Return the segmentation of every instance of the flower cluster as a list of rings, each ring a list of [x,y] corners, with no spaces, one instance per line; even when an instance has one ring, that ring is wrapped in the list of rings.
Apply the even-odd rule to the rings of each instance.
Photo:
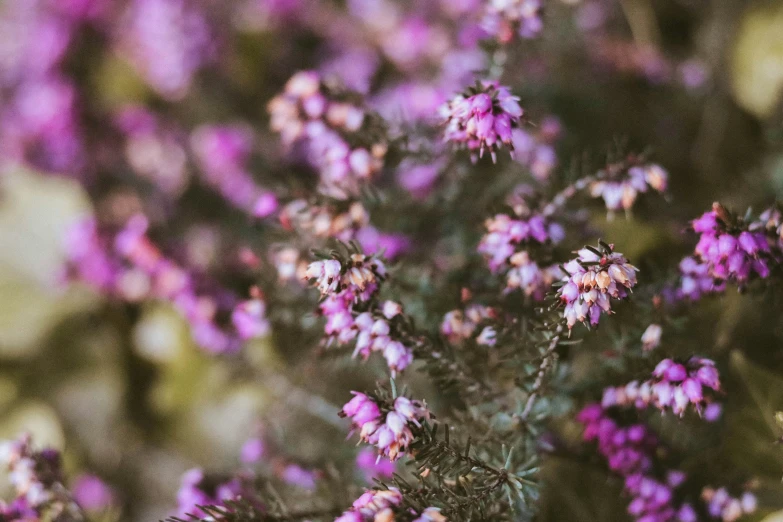
[[[698,413],[702,414],[706,405],[711,405],[712,395],[704,393],[710,390],[715,393],[720,391],[719,375],[713,361],[698,357],[692,357],[684,364],[676,362],[671,359],[664,359],[658,364],[653,372],[653,378],[644,382],[633,381],[624,386],[605,388],[601,405],[605,408],[616,406],[634,406],[639,409],[652,406],[662,411],[671,410],[674,414],[682,416],[690,404]],[[711,417],[721,410],[709,406],[706,417]],[[715,420],[713,417],[706,420]]]
[[[755,512],[757,507],[757,498],[751,493],[746,491],[738,498],[732,497],[729,493],[726,488],[722,487],[717,489],[710,487],[705,487],[702,491],[701,496],[702,500],[706,503],[708,512],[710,516],[723,522],[734,522],[743,516],[751,514]]]
[[[612,245],[601,244],[601,250],[589,247],[578,251],[578,257],[563,265],[567,275],[562,279],[563,283],[557,294],[561,302],[565,304],[564,314],[569,330],[578,322],[588,322],[592,325],[597,325],[602,312],[611,313],[611,299],[623,299],[636,284],[636,267],[628,263],[623,255],[615,252]]]
[[[494,82],[485,81],[470,89],[465,93],[457,95],[442,107],[440,111],[446,125],[445,134],[446,141],[469,149],[474,161],[483,154],[488,149],[495,162],[498,149],[505,147],[513,151],[512,129],[519,125],[523,112],[519,104],[519,98],[512,95],[509,89]]]
[[[561,242],[565,234],[561,225],[528,209],[526,205],[514,205],[514,216],[498,214],[484,222],[488,232],[482,237],[477,250],[484,255],[492,272],[497,273],[506,270],[506,291],[521,290],[526,295],[538,300],[542,299],[553,282],[559,278],[561,269],[556,265],[542,267],[534,260],[528,248],[533,245],[554,244]]]
[[[328,296],[342,294],[347,294],[353,302],[367,302],[379,289],[380,282],[386,277],[386,267],[380,259],[368,257],[363,254],[355,253],[343,262],[336,258],[311,262],[307,269],[306,277],[312,281],[318,288],[323,296]]]
[[[542,15],[543,5],[542,0],[488,0],[485,4],[486,12],[482,20],[482,28],[502,43],[508,43],[517,35],[522,38],[529,39],[538,36],[543,27]]]
[[[585,407],[577,416],[577,420],[584,425],[583,440],[597,443],[599,452],[607,461],[609,468],[624,478],[624,490],[632,498],[626,511],[638,522],[670,521],[696,522],[700,519],[696,502],[687,501],[684,489],[688,477],[683,471],[669,469],[660,470],[661,463],[656,460],[661,451],[660,443],[654,433],[644,424],[623,425],[613,418],[607,409],[598,404],[592,404]],[[756,504],[754,494],[745,491],[741,501],[729,497],[725,492],[716,499],[717,494],[710,488],[705,488],[702,498],[707,504],[707,509],[711,518],[732,522],[744,514],[754,512]]]
[[[310,160],[320,173],[320,191],[329,196],[341,199],[358,194],[362,183],[370,179],[382,168],[387,149],[387,145],[382,132],[372,120],[366,109],[349,101],[338,100],[336,93],[325,85],[318,73],[309,70],[295,74],[287,83],[283,92],[267,104],[271,117],[271,128],[280,134],[284,145],[289,146],[299,142],[305,143]]]
[[[421,428],[421,421],[430,420],[430,413],[426,406],[404,397],[396,397],[390,407],[362,393],[353,392],[354,398],[344,405],[340,415],[351,419],[353,429],[359,432],[361,441],[371,444],[379,449],[379,454],[388,457],[390,461],[395,461],[403,455],[414,438],[414,430]]]
[[[386,490],[376,489],[367,491],[355,501],[350,509],[337,518],[334,522],[394,522],[396,511],[402,503],[403,499],[402,495],[397,488],[392,487]],[[447,522],[446,518],[440,513],[440,509],[433,507],[427,507],[419,513],[411,510],[412,522]]]
[[[360,355],[365,359],[373,352],[382,353],[394,377],[398,371],[403,370],[413,362],[413,353],[411,349],[392,335],[392,328],[388,322],[402,312],[399,304],[386,301],[382,310],[382,317],[374,317],[370,312],[363,312],[356,317],[353,324],[353,328],[356,332],[356,340],[354,352],[354,356]]]
[[[229,332],[217,324],[216,317],[225,298],[199,293],[193,276],[174,261],[166,257],[146,235],[148,223],[145,217],[136,214],[116,236],[108,240],[100,237],[94,220],[88,219],[75,223],[67,237],[66,248],[69,258],[69,269],[76,277],[126,301],[135,302],[152,298],[169,302],[189,324],[194,342],[213,353],[235,351],[240,347],[241,341],[266,335],[270,327],[265,317],[265,304],[256,290],[251,299],[244,301],[232,299],[233,307],[229,306],[235,333]]]
[[[16,497],[12,503],[6,504],[0,501],[0,518],[4,520],[22,521],[59,520],[81,521],[85,519],[80,509],[62,482],[60,455],[56,450],[48,449],[37,451],[32,447],[32,440],[28,433],[15,440],[3,441],[0,445],[0,462],[8,470],[8,478],[15,491]]]
[[[661,193],[666,191],[668,183],[668,174],[663,168],[656,164],[638,164],[634,163],[629,167],[627,163],[623,162],[610,165],[596,175],[597,179],[590,184],[589,189],[592,196],[602,198],[610,214],[621,209],[627,211],[632,208],[639,194],[647,192],[649,188]]]
[[[689,522],[691,513],[696,514],[690,504],[675,505],[675,491],[684,481],[684,473],[672,470],[666,473],[663,479],[657,478],[653,472],[654,456],[659,444],[657,437],[645,424],[621,425],[610,416],[604,408],[597,404],[585,406],[576,419],[584,425],[583,439],[588,442],[596,442],[600,453],[605,458],[610,469],[625,479],[624,486],[625,492],[633,498],[626,511],[638,521],[663,521],[678,520],[682,522]]]
[[[477,250],[486,257],[491,271],[495,272],[514,264],[512,258],[523,243],[536,243],[543,244],[547,242],[558,243],[564,238],[564,231],[561,225],[535,213],[531,213],[526,216],[510,216],[506,214],[497,214],[485,221],[487,233],[482,237]]]
[[[382,353],[393,375],[409,366],[413,360],[413,351],[392,323],[392,319],[402,314],[402,307],[397,303],[386,301],[374,310],[359,312],[354,310],[355,305],[368,303],[377,293],[380,283],[385,276],[385,267],[381,260],[360,254],[352,254],[349,259],[343,262],[337,259],[331,259],[313,262],[308,266],[307,276],[321,291],[326,298],[319,305],[320,312],[327,319],[324,330],[329,342],[344,344],[355,341],[354,357],[360,355],[366,360],[372,352]]]
[[[471,338],[479,332],[476,338],[476,342],[481,345],[494,345],[496,332],[495,327],[485,324],[499,319],[497,311],[493,308],[478,304],[470,304],[464,310],[456,309],[445,314],[440,326],[440,332],[453,344],[459,343]],[[479,329],[484,324],[483,328]]]
[[[693,230],[701,235],[694,254],[707,266],[708,275],[718,281],[734,281],[741,285],[755,275],[760,278],[768,277],[770,270],[768,258],[771,250],[767,235],[764,231],[753,231],[733,226],[731,217],[721,205],[715,204],[711,210],[692,222]]]
[[[200,168],[205,182],[223,196],[226,200],[237,208],[257,217],[263,218],[275,212],[278,206],[277,198],[273,193],[258,186],[246,166],[251,153],[254,136],[251,129],[244,125],[202,125],[194,130],[190,139],[191,148]]]

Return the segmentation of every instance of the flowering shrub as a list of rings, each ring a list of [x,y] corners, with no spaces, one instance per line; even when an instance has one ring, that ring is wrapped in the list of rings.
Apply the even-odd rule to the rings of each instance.
[[[0,520],[25,522],[97,520],[241,521],[430,522],[485,520],[632,520],[644,522],[736,521],[780,509],[781,486],[764,466],[775,451],[772,412],[781,408],[780,301],[783,284],[783,214],[773,192],[780,183],[780,126],[755,121],[747,154],[725,149],[749,117],[723,96],[718,61],[696,56],[676,29],[701,11],[690,5],[679,18],[648,2],[508,0],[410,1],[208,0],[20,0],[0,3],[0,205],[0,284],[4,267],[38,283],[37,294],[8,283],[10,307],[25,308],[29,292],[63,307],[32,305],[34,322],[49,324],[29,345],[39,347],[0,370],[1,432],[28,430],[55,447],[38,450],[27,432],[1,444],[0,457],[10,486],[0,506]],[[728,183],[718,169],[751,163],[752,176]],[[6,358],[4,326],[21,337],[32,325],[0,320],[0,358]],[[26,193],[70,193],[80,203],[40,202]],[[761,446],[762,463],[722,439]],[[733,34],[734,25],[715,25],[704,34]],[[716,157],[700,174],[689,161]],[[18,248],[19,236],[46,241]],[[585,504],[588,515],[567,511]]]

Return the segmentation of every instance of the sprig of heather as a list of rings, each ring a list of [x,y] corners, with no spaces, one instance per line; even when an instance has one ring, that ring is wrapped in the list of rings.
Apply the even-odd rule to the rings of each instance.
[[[569,330],[578,322],[597,326],[602,313],[611,314],[611,299],[619,300],[624,299],[636,284],[636,273],[638,269],[629,263],[623,255],[614,251],[614,246],[602,242],[598,248],[587,247],[577,252],[578,256],[564,265],[563,269],[567,275],[561,279],[563,284],[557,291],[557,297],[564,306],[563,315]]]
[[[659,193],[665,193],[668,187],[668,173],[661,166],[647,161],[643,156],[635,154],[629,154],[618,160],[608,162],[606,166],[599,170],[594,174],[583,176],[557,193],[540,211],[545,216],[550,216],[555,214],[571,199],[586,189],[593,198],[602,198],[610,218],[618,210],[630,211],[641,193],[647,193],[650,189]]]
[[[27,433],[15,440],[3,441],[0,445],[0,461],[8,473],[8,480],[13,487],[16,496],[14,500],[7,504],[0,500],[0,517],[4,520],[57,520],[77,522],[87,520],[71,494],[63,483],[60,453],[52,449],[34,450],[32,443],[32,437]]]
[[[690,406],[708,421],[716,420],[721,411],[720,404],[713,402],[716,394],[721,392],[719,374],[712,360],[693,356],[683,364],[668,358],[660,361],[653,372],[652,378],[641,382],[633,381],[624,386],[605,388],[601,407],[608,408],[613,406],[642,408],[653,407],[663,412],[670,410],[676,415],[682,416]]]
[[[359,431],[360,441],[373,445],[378,449],[379,455],[387,457],[390,461],[394,461],[403,456],[419,431],[422,429],[422,423],[431,420],[431,415],[425,404],[411,400],[403,396],[397,397],[392,400],[387,400],[357,392],[353,392],[354,398],[343,406],[340,415],[351,419],[352,431]]]
[[[68,270],[71,275],[90,284],[111,297],[133,303],[151,299],[167,301],[188,322],[194,342],[211,353],[236,352],[246,340],[265,336],[270,329],[266,317],[266,305],[259,290],[251,289],[251,298],[247,300],[232,299],[233,303],[229,308],[233,328],[222,327],[215,318],[222,305],[219,297],[198,292],[194,277],[178,264],[165,256],[146,234],[148,223],[144,216],[136,215],[114,236],[102,236],[92,217],[74,223],[66,237],[66,251],[68,255]]]
[[[412,363],[414,346],[418,343],[400,304],[390,301],[378,302],[375,298],[386,275],[385,265],[379,258],[366,256],[355,249],[346,256],[334,250],[329,254],[330,258],[313,262],[308,267],[306,276],[320,291],[324,298],[319,305],[320,312],[326,320],[324,329],[327,343],[347,344],[355,341],[353,356],[360,356],[366,360],[374,351],[384,355],[393,377]]]
[[[303,143],[311,162],[318,169],[320,177],[319,189],[323,194],[340,199],[359,194],[361,186],[381,170],[388,147],[385,132],[378,120],[363,104],[354,102],[353,98],[362,99],[354,93],[343,93],[325,83],[319,74],[313,71],[303,71],[294,75],[287,83],[283,92],[269,102],[268,108],[271,118],[271,129],[280,134],[283,144],[289,147],[297,143]]]
[[[445,124],[444,138],[448,142],[468,149],[474,162],[488,150],[494,162],[497,158],[497,151],[504,147],[513,151],[512,129],[520,125],[523,110],[519,104],[519,98],[512,95],[508,88],[491,81],[483,81],[478,83],[463,93],[457,95],[439,110]]]
[[[640,159],[631,156],[626,161],[610,164],[596,175],[596,180],[590,183],[589,188],[591,196],[602,198],[609,213],[620,210],[629,211],[637,200],[639,194],[645,193],[650,189],[662,193],[666,191],[668,184],[668,174],[660,165],[644,162]]]

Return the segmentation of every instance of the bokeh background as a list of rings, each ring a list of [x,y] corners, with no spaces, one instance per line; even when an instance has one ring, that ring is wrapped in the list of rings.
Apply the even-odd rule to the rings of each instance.
[[[245,440],[261,431],[292,460],[327,470],[321,456],[342,443],[345,431],[333,422],[334,405],[344,402],[346,385],[369,388],[381,372],[312,354],[319,333],[306,330],[316,319],[297,305],[272,311],[273,335],[251,344],[242,362],[212,357],[194,345],[185,322],[165,303],[147,302],[131,306],[106,299],[82,284],[62,284],[64,230],[74,218],[92,210],[121,218],[142,207],[174,246],[215,270],[218,278],[238,289],[274,275],[231,269],[239,238],[252,246],[276,231],[250,222],[197,182],[193,160],[176,147],[133,152],[124,145],[109,116],[128,104],[147,105],[186,132],[203,123],[240,120],[254,128],[259,159],[253,166],[254,176],[268,187],[280,187],[302,176],[282,163],[278,140],[268,129],[267,102],[298,69],[319,67],[342,56],[333,34],[355,22],[346,3],[269,0],[193,1],[214,36],[195,65],[183,58],[185,82],[169,69],[156,73],[138,53],[175,55],[190,29],[171,30],[165,7],[149,8],[146,28],[132,14],[144,0],[94,2],[97,12],[75,22],[43,0],[0,0],[0,205],[0,438],[31,430],[38,443],[62,449],[69,477],[94,472],[114,489],[116,506],[105,519],[148,522],[171,513],[182,472],[190,468],[231,469]],[[603,209],[594,208],[595,226],[631,259],[646,259],[649,266],[672,266],[688,248],[681,226],[717,200],[735,209],[765,206],[783,194],[783,1],[632,0],[548,0],[542,37],[502,52],[503,77],[532,116],[556,115],[564,133],[557,146],[560,169],[589,169],[613,143],[648,151],[671,173],[670,202],[649,202],[638,215],[605,222]],[[684,354],[705,347],[727,367],[727,427],[711,434],[708,427],[675,442],[684,453],[710,451],[729,468],[774,486],[783,475],[783,449],[773,443],[781,434],[773,415],[783,404],[783,303],[773,293],[728,296],[701,306],[690,328],[677,340]],[[13,138],[23,124],[7,111],[21,91],[14,68],[31,67],[57,40],[47,40],[46,23],[76,24],[55,66],[79,96],[72,106],[81,142],[80,158],[63,168],[40,150],[69,130],[40,133],[21,154]],[[554,459],[547,465],[543,517],[548,520],[623,520],[620,486],[603,473]],[[67,111],[55,96],[40,95],[27,109],[42,119]],[[588,374],[604,347],[594,346],[575,364],[575,379]],[[158,166],[164,182],[143,180],[134,153]],[[373,77],[369,92],[393,74],[381,68]],[[761,502],[783,508],[783,500],[770,493]],[[186,11],[176,0],[155,0],[175,10]],[[349,60],[331,66],[337,74],[349,70]],[[465,215],[479,227],[481,213]],[[488,166],[475,179],[489,179]],[[377,9],[382,0],[366,1]]]

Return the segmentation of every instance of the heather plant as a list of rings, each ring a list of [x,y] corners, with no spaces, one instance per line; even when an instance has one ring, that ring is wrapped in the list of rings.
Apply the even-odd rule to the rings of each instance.
[[[29,182],[78,194],[80,203],[60,217],[57,204],[27,211],[52,216],[48,244],[57,253],[41,275],[52,300],[73,301],[47,341],[63,349],[20,360],[0,374],[0,407],[12,412],[17,395],[53,402],[56,448],[36,449],[41,424],[17,414],[8,426],[26,432],[0,446],[10,488],[0,505],[0,520],[65,522],[81,520],[428,522],[491,520],[624,520],[669,522],[757,520],[782,508],[779,408],[783,408],[780,322],[783,291],[783,210],[778,203],[783,127],[762,117],[780,107],[742,90],[727,102],[717,58],[679,40],[678,17],[648,1],[437,0],[433,1],[198,0],[28,0],[0,3],[0,167],[8,200],[24,210],[34,205],[19,186]],[[734,11],[709,14],[698,2],[682,10],[690,28],[701,23],[717,34],[734,25]],[[98,396],[108,404],[100,429],[90,411]],[[698,121],[695,150],[677,139]],[[726,171],[747,181],[729,184]]]

